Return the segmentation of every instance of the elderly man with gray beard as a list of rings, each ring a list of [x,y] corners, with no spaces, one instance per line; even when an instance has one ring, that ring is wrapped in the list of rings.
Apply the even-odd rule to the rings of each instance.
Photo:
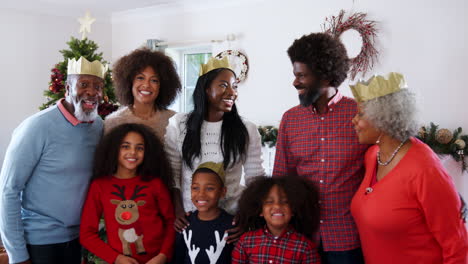
[[[93,154],[102,134],[103,123],[97,112],[97,108],[102,96],[105,75],[107,68],[97,61],[90,63],[83,56],[78,60],[69,60],[66,90],[66,98],[61,100],[54,106],[33,115],[22,122],[15,130],[5,156],[3,167],[0,176],[0,229],[3,242],[10,259],[10,263],[59,264],[69,264],[80,263],[81,249],[78,239],[81,209],[92,173]]]

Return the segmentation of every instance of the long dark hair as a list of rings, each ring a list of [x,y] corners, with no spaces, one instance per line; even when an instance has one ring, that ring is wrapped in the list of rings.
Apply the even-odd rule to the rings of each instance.
[[[271,189],[276,185],[284,191],[287,197],[289,205],[293,213],[290,223],[296,231],[304,235],[308,238],[312,240],[315,233],[318,229],[320,216],[320,209],[318,205],[319,197],[319,191],[311,182],[303,178],[296,176],[275,177],[275,178],[260,176],[253,180],[247,187],[242,194],[239,200],[239,204],[238,225],[242,232],[259,229],[264,227],[266,223],[264,218],[260,216],[263,208],[263,203]]]
[[[137,174],[141,176],[143,181],[149,181],[154,178],[161,178],[168,188],[172,188],[172,172],[171,167],[164,150],[163,145],[157,137],[152,129],[144,125],[138,124],[123,124],[114,128],[102,138],[98,145],[95,153],[94,164],[93,179],[109,177],[116,173],[118,165],[118,157],[122,141],[128,133],[133,132],[140,134],[144,140],[144,149],[145,149],[143,162],[137,167]]]
[[[206,90],[211,84],[218,74],[224,70],[231,70],[224,68],[220,68],[211,71],[199,77],[193,94],[194,110],[188,116],[186,123],[186,135],[182,146],[183,160],[193,170],[193,158],[200,156],[201,148],[201,130],[202,124],[208,113],[208,100],[206,96]],[[238,161],[244,159],[249,139],[249,135],[247,129],[239,116],[235,103],[230,112],[224,113],[221,131],[221,148],[224,160],[224,167],[227,168],[229,164],[233,165]]]

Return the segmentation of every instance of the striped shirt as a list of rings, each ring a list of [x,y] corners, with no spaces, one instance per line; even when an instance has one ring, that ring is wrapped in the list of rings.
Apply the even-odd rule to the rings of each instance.
[[[296,175],[305,177],[314,183],[320,189],[321,223],[319,234],[322,245],[325,251],[344,251],[354,249],[360,246],[357,229],[350,213],[350,202],[361,182],[364,174],[363,159],[368,146],[359,143],[351,121],[357,111],[357,104],[353,99],[343,96],[339,91],[329,102],[327,113],[320,114],[312,107],[307,108],[300,105],[288,110],[283,116],[279,130],[273,176]]]

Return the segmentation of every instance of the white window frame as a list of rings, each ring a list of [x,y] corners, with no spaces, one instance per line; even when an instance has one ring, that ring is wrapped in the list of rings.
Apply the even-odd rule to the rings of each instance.
[[[185,71],[186,73],[185,56],[187,55],[205,53],[212,53],[212,45],[196,45],[198,46],[178,47],[170,47],[166,49],[167,55],[171,56],[177,64],[177,68],[178,72],[181,82],[182,88],[181,92],[173,104],[170,108],[175,111],[182,112],[187,112],[186,105],[187,107],[187,102],[189,98],[186,93],[186,80]]]

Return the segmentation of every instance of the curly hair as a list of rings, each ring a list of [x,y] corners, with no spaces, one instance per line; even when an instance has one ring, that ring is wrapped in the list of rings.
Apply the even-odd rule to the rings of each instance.
[[[276,185],[283,189],[287,197],[289,205],[293,213],[290,224],[300,233],[311,239],[312,239],[319,226],[320,213],[320,209],[318,205],[319,197],[318,189],[308,180],[295,176],[275,177],[273,178],[260,176],[251,181],[240,197],[239,202],[238,224],[242,232],[259,229],[264,227],[266,223],[263,217],[260,216],[263,207],[263,203],[272,187]]]
[[[416,134],[418,128],[417,115],[417,111],[415,95],[407,89],[402,89],[400,91],[390,94],[372,99],[361,103],[361,108],[364,115],[376,128],[384,132],[390,136],[402,142],[406,141],[410,137]]]
[[[119,101],[123,105],[132,105],[134,102],[134,97],[132,91],[133,82],[136,75],[149,66],[158,74],[160,81],[160,87],[159,94],[154,103],[155,105],[155,109],[164,110],[172,103],[181,89],[181,83],[174,64],[171,58],[167,56],[163,53],[158,51],[151,51],[148,47],[135,50],[129,54],[122,57],[116,62],[113,71],[113,78],[117,96]]]
[[[160,178],[166,185],[169,188],[173,186],[172,169],[164,150],[163,145],[150,127],[140,124],[135,124],[129,123],[120,125],[114,128],[102,138],[98,145],[95,153],[94,162],[93,179],[105,177],[110,177],[116,173],[118,165],[118,157],[122,141],[128,133],[133,132],[141,135],[144,140],[144,157],[143,162],[137,167],[137,174],[141,176],[143,181],[149,181],[156,177]]]
[[[331,86],[336,88],[346,79],[349,68],[349,61],[345,47],[340,40],[326,33],[313,33],[311,34],[302,36],[301,38],[295,40],[292,45],[288,48],[287,52],[292,63],[297,62],[306,64],[319,80],[328,80]]]

